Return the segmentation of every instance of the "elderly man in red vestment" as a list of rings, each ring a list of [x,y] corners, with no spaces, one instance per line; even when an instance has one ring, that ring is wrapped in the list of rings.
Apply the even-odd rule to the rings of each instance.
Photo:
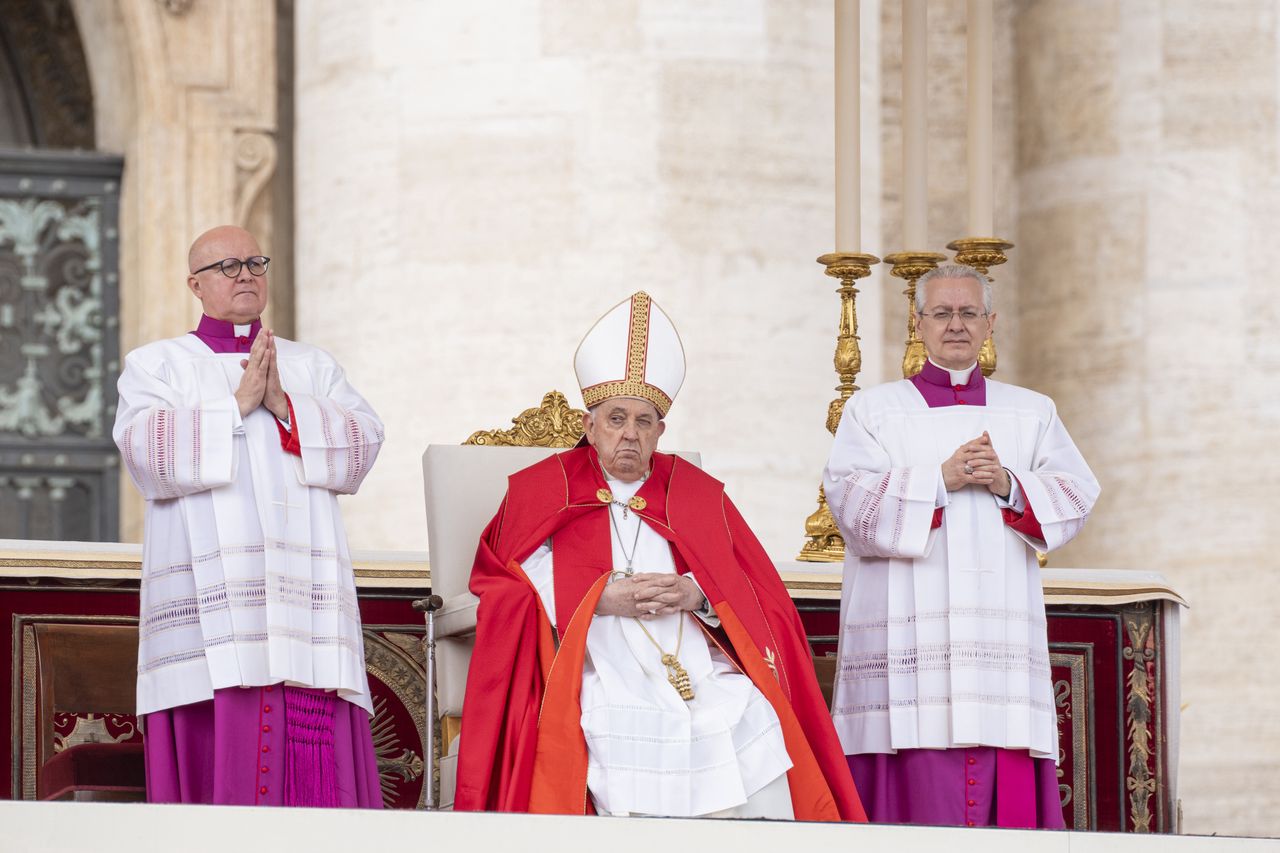
[[[480,598],[476,638],[463,712],[456,808],[576,814],[754,817],[814,820],[866,820],[815,678],[804,630],[777,572],[718,481],[683,459],[655,451],[669,407],[684,378],[684,353],[672,322],[645,293],[637,293],[600,319],[579,346],[575,365],[586,405],[585,443],[512,475],[506,497],[480,542],[470,586]]]

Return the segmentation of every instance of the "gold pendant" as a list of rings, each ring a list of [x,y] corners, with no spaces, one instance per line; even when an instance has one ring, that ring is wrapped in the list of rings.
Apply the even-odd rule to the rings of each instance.
[[[597,491],[596,496],[599,501],[606,504],[612,503],[613,497],[611,491],[604,488],[602,488]]]
[[[678,659],[674,654],[664,653],[661,659],[662,663],[668,670],[668,679],[684,701],[691,701],[694,697],[689,675]]]
[[[640,511],[646,508],[647,502],[643,497],[634,496],[628,500],[628,506],[633,510]]]

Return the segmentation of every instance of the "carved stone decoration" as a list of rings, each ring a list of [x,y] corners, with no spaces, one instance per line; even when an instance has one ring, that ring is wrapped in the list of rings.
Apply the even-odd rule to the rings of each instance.
[[[249,217],[255,203],[274,175],[277,159],[276,141],[269,134],[258,132],[242,132],[237,134],[235,144],[235,160],[238,178],[235,206],[235,223],[248,227]]]
[[[545,395],[539,407],[527,409],[512,420],[512,429],[479,431],[472,434],[463,444],[468,445],[570,448],[576,445],[584,433],[582,419],[585,412],[570,407],[564,395],[558,391],[551,391]]]

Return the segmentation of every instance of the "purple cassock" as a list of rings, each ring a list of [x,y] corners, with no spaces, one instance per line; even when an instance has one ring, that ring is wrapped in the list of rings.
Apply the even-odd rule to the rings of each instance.
[[[871,822],[1064,829],[1055,761],[1031,757],[1028,751],[988,747],[948,749],[903,749],[894,754],[863,754],[846,756],[860,796]],[[929,407],[986,404],[986,380],[975,364],[966,382],[955,384],[951,373],[929,361],[911,380]]]
[[[144,715],[144,745],[148,802],[382,808],[382,798],[376,758],[367,711],[328,691],[277,684],[215,690],[213,699]],[[194,334],[217,353],[248,353],[261,327],[259,320],[242,328],[204,316]]]

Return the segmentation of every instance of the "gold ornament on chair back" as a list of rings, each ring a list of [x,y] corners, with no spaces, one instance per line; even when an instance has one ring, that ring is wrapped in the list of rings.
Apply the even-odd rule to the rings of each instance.
[[[462,444],[471,445],[531,447],[572,448],[583,436],[582,411],[571,407],[562,393],[554,390],[545,394],[539,407],[527,409],[512,420],[513,427],[505,430],[482,430],[474,433]]]

